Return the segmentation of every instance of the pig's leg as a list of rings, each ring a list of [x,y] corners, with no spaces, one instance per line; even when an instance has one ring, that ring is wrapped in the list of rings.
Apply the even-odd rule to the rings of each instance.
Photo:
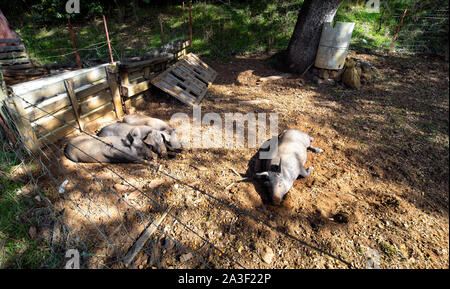
[[[323,150],[319,148],[315,148],[315,147],[310,146],[306,148],[314,153],[319,153],[323,152]]]
[[[300,167],[299,177],[303,177],[304,178],[308,177],[313,170],[315,168],[311,167],[308,167],[310,168],[306,169],[302,166],[303,167]]]

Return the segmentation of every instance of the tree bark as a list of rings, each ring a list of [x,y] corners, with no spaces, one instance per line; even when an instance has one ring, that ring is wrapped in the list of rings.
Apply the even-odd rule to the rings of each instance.
[[[290,71],[298,73],[303,73],[314,63],[320,40],[323,24],[325,22],[331,22],[343,0],[305,0],[299,14],[295,28],[287,49],[287,62]]]

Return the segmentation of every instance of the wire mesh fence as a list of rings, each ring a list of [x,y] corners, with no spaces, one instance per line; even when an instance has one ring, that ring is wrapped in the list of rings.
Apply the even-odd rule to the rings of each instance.
[[[36,186],[40,196],[46,200],[49,210],[53,211],[50,223],[51,236],[50,243],[57,256],[74,249],[80,252],[82,267],[93,268],[141,268],[142,258],[147,268],[252,268],[252,264],[245,263],[235,254],[236,248],[217,244],[218,240],[212,233],[204,230],[200,224],[189,218],[189,210],[186,198],[177,203],[171,202],[171,198],[176,198],[174,191],[178,186],[183,186],[190,193],[204,196],[209,204],[246,222],[251,221],[276,232],[282,238],[289,239],[302,246],[334,259],[347,266],[352,264],[319,247],[308,243],[271,224],[266,220],[219,197],[215,193],[203,190],[196,186],[181,180],[176,174],[165,171],[156,163],[134,157],[134,163],[124,165],[101,162],[92,153],[81,147],[74,148],[93,159],[92,163],[79,163],[68,160],[64,153],[64,142],[44,142],[33,154],[23,147],[23,139],[31,135],[22,135],[13,127],[10,131],[18,142],[4,141],[3,154],[13,152],[23,163],[30,182]],[[7,124],[14,124],[18,117],[31,127],[29,119],[22,115],[12,116],[10,111],[4,111],[3,116]],[[85,131],[80,131],[77,126],[67,123],[77,129],[79,134],[99,141],[115,150],[125,153],[95,135]],[[233,238],[230,227],[219,234],[221,239]],[[64,122],[53,114],[43,111],[47,115]],[[43,110],[29,102],[37,109]],[[195,206],[195,200],[190,200]],[[129,173],[130,167],[133,173]]]
[[[399,22],[399,33],[394,46],[396,52],[405,53],[439,53],[446,52],[448,56],[448,44],[449,12],[448,7],[437,10],[431,10],[423,12],[418,11],[414,8],[407,10],[402,24],[401,21],[405,12],[399,10],[394,17]]]

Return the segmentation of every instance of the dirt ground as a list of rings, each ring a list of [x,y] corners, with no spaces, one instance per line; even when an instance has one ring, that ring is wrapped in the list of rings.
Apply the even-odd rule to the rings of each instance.
[[[258,182],[244,178],[251,175],[257,148],[227,149],[190,149],[174,158],[156,160],[151,164],[161,172],[141,164],[75,164],[63,157],[59,161],[65,170],[54,183],[49,177],[43,189],[59,210],[65,209],[64,221],[70,228],[74,245],[83,251],[83,266],[90,268],[121,268],[117,260],[117,254],[125,254],[147,224],[158,219],[167,207],[170,212],[135,261],[133,266],[140,268],[347,268],[379,267],[384,268],[449,268],[449,135],[449,63],[433,57],[376,56],[352,53],[354,58],[368,61],[377,68],[377,75],[358,90],[349,89],[342,86],[316,86],[308,75],[258,84],[259,77],[280,74],[268,65],[265,56],[236,57],[227,62],[208,62],[219,74],[202,103],[202,113],[251,112],[278,113],[279,133],[288,128],[300,129],[315,138],[314,145],[325,150],[320,154],[309,154],[307,166],[315,166],[311,176],[296,181],[280,206],[272,206]],[[168,121],[174,113],[185,112],[192,118],[192,109],[161,93],[155,91],[137,111]],[[58,194],[55,184],[70,178],[65,194]],[[166,175],[172,176],[185,183],[178,182]]]

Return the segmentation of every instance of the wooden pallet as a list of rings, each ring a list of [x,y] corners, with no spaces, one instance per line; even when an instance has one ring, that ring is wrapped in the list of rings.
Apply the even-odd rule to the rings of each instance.
[[[27,53],[25,47],[20,39],[0,39],[0,43],[8,45],[6,46],[0,46],[0,66],[4,69],[25,69],[33,67],[33,65],[29,58]]]
[[[189,54],[159,75],[151,80],[152,84],[186,104],[191,105],[199,104],[202,100],[207,91],[208,88],[217,76],[217,72],[211,68],[205,63],[199,59],[196,55],[189,53]]]

